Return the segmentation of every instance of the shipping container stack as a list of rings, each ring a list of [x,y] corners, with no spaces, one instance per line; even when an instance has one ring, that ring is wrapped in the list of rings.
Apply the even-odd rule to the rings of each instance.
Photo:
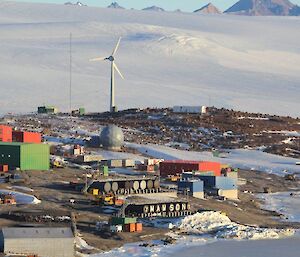
[[[143,231],[143,227],[142,223],[138,223],[136,218],[120,217],[112,217],[110,221],[110,231],[113,232],[127,232],[131,233],[136,232],[141,232]]]
[[[12,136],[13,142],[31,143],[37,143],[37,144],[41,143],[42,139],[41,134],[36,132],[18,131],[12,131]]]
[[[22,170],[49,170],[50,162],[50,150],[48,145],[41,143],[42,137],[40,133],[35,132],[13,131],[11,127],[3,125],[0,125],[0,163],[2,172],[7,172],[8,168],[13,169],[19,168]]]

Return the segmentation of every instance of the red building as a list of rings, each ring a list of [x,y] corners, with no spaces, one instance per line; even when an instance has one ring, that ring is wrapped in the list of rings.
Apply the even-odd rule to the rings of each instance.
[[[4,125],[0,125],[0,142],[12,142],[12,128],[8,126]]]
[[[41,143],[41,134],[36,132],[28,132],[18,131],[14,131],[13,130],[12,135],[13,142],[34,143]]]
[[[173,161],[164,161],[160,163],[160,175],[163,177],[167,177],[168,175],[172,175],[181,174],[182,172],[201,171],[203,172],[210,171],[214,172],[215,176],[220,176],[221,174],[221,164],[217,162],[197,161],[176,160],[171,160]]]

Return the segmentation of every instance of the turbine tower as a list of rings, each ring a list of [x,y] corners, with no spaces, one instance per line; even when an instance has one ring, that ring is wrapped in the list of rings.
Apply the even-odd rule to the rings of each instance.
[[[115,63],[115,55],[119,47],[121,39],[121,37],[120,37],[112,53],[109,57],[99,57],[91,59],[89,60],[92,61],[106,61],[106,60],[111,62],[111,80],[110,99],[110,112],[114,112],[116,111],[115,100],[115,69],[122,79],[124,79],[123,75],[122,74],[119,69]]]

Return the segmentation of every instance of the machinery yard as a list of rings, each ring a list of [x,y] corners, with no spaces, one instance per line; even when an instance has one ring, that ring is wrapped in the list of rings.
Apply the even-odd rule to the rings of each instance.
[[[179,143],[171,147],[182,149],[183,146],[192,146],[191,142],[178,137],[175,129],[169,130],[174,125],[181,129],[187,125],[171,124],[165,119],[157,126],[158,119],[148,118],[167,110],[144,110],[139,112],[131,111],[112,114],[92,115],[77,117],[72,117],[65,114],[51,115],[6,116],[3,121],[15,129],[42,133],[43,142],[40,148],[49,145],[48,157],[51,168],[43,162],[37,162],[44,168],[34,168],[34,159],[27,163],[31,168],[11,168],[12,164],[2,162],[4,172],[2,173],[3,181],[0,185],[1,198],[0,227],[42,226],[47,227],[71,227],[76,237],[84,239],[88,245],[84,247],[77,243],[76,252],[87,254],[105,251],[133,242],[150,242],[157,239],[170,241],[166,235],[170,230],[167,225],[169,220],[186,217],[198,212],[214,211],[225,214],[232,222],[270,229],[300,229],[299,223],[287,220],[279,213],[263,209],[263,202],[256,195],[262,193],[297,191],[299,187],[299,179],[296,173],[287,172],[285,177],[259,171],[243,169],[235,169],[226,164],[226,155],[230,148],[244,145],[250,141],[255,143],[250,147],[258,146],[251,135],[239,137],[239,145],[227,145],[226,151],[219,147],[218,151],[225,163],[202,161],[153,159],[149,154],[130,147],[130,143],[123,145],[122,139],[107,141],[107,147],[91,145],[102,127],[109,124],[123,124],[122,129],[125,141],[135,143],[166,143],[157,136]],[[227,140],[234,137],[236,131],[231,127],[220,129],[215,121],[211,121],[216,128],[205,128],[205,131],[211,131],[210,140]],[[39,141],[34,143],[1,143],[5,146],[11,144],[21,148],[29,144],[31,148],[39,146]],[[120,131],[112,126],[104,134],[118,138]],[[268,122],[265,128],[259,121],[257,127],[253,132],[271,129]],[[277,121],[274,129],[283,131],[287,129]],[[161,134],[148,131],[152,126],[159,127]],[[281,134],[274,134],[273,140],[281,140],[285,137]],[[216,145],[206,142],[212,148],[212,155],[216,154],[213,146],[219,145],[221,141],[217,141]],[[204,116],[198,122],[207,122],[208,117]],[[198,125],[191,123],[189,133]],[[179,114],[189,120],[190,114]],[[154,225],[156,218],[163,226]],[[297,130],[299,125],[295,124],[292,129]],[[27,156],[35,154],[28,151]],[[130,117],[124,122],[124,116]],[[300,138],[295,136],[295,143]],[[139,126],[144,123],[142,131]],[[241,132],[242,128],[235,126]],[[101,141],[102,134],[97,140]],[[295,122],[291,118],[289,123]],[[10,156],[15,152],[9,152]]]
[[[78,231],[88,244],[99,250],[106,251],[121,246],[126,243],[144,241],[148,242],[153,239],[164,239],[168,229],[166,228],[145,227],[142,233],[125,233],[117,234],[107,231],[104,233],[97,230],[96,226],[97,222],[105,223],[109,221],[111,214],[106,213],[110,208],[103,208],[91,204],[91,197],[87,197],[79,191],[74,190],[69,184],[70,179],[79,178],[81,182],[84,182],[84,175],[82,171],[78,170],[72,170],[67,168],[62,170],[56,170],[45,172],[34,171],[21,173],[26,178],[24,183],[18,185],[33,189],[33,194],[41,200],[41,203],[34,205],[6,205],[1,207],[1,213],[0,217],[1,227],[6,226],[23,226],[26,224],[44,224],[44,226],[65,226],[71,223],[71,218],[72,214],[76,216],[76,224]],[[231,220],[241,224],[249,224],[272,228],[300,228],[299,223],[285,222],[273,218],[280,214],[260,209],[260,200],[256,199],[255,193],[263,193],[266,185],[272,180],[272,192],[281,191],[289,191],[300,186],[298,181],[293,182],[284,180],[284,178],[273,175],[251,171],[240,171],[241,177],[253,182],[246,184],[240,188],[239,193],[240,201],[221,201],[212,199],[206,200],[188,198],[191,204],[191,208],[195,211],[199,209],[215,210],[225,212]],[[251,194],[243,192],[248,190],[252,192]],[[2,187],[9,186],[3,184]],[[72,198],[74,202],[69,202]],[[145,201],[149,201],[148,197]]]

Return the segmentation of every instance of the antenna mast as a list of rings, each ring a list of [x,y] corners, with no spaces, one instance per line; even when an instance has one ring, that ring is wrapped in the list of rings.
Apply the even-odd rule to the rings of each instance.
[[[70,33],[70,42],[69,40],[70,46],[69,44],[70,50],[69,48],[70,52],[70,58],[69,75],[70,84],[69,87],[69,109],[71,114],[72,110],[72,33]]]

